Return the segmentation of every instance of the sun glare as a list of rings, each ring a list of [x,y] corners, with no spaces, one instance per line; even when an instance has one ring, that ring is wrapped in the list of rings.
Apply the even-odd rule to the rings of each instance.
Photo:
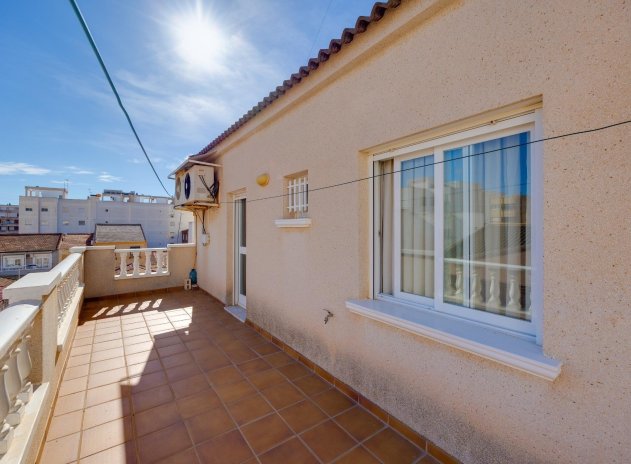
[[[226,38],[218,24],[203,10],[202,5],[198,2],[194,10],[180,13],[174,17],[170,23],[175,44],[175,50],[178,56],[187,67],[198,71],[203,70],[207,72],[219,72],[223,67],[223,63],[226,52]]]

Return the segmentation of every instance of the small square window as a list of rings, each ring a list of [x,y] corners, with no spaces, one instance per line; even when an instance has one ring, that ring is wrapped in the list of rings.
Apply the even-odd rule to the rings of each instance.
[[[25,211],[30,212],[34,211],[33,210],[32,208],[28,207],[27,208],[26,206]]]
[[[41,212],[48,212],[48,208],[44,207],[42,207],[41,210]]]
[[[79,220],[78,223],[79,226],[84,226],[86,225],[86,221],[84,220]]]
[[[308,171],[304,171],[293,175],[285,177],[284,213],[284,218],[291,219],[304,218],[308,216]]]

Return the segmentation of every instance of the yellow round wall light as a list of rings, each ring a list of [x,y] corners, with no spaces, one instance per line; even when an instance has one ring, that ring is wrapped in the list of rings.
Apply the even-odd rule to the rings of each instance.
[[[270,178],[269,174],[265,173],[258,176],[257,175],[256,181],[259,186],[264,187],[268,185],[270,180]]]

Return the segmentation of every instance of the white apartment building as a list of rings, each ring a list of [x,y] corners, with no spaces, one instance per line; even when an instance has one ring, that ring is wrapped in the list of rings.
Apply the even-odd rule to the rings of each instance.
[[[0,205],[0,235],[7,234],[13,234],[18,233],[19,227],[19,205],[12,205]]]
[[[193,213],[174,210],[171,198],[145,195],[117,190],[104,190],[102,194],[92,195],[86,199],[69,199],[67,190],[62,188],[38,187],[26,186],[24,196],[20,196],[19,205],[20,220],[19,229],[20,234],[54,233],[73,234],[82,233],[89,234],[94,232],[96,224],[142,224],[149,247],[163,247],[169,244],[181,242],[182,232],[188,230],[193,221]]]

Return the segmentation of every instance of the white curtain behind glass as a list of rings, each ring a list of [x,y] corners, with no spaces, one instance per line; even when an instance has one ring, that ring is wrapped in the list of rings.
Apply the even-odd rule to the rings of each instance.
[[[445,151],[444,178],[444,300],[449,303],[523,319],[530,320],[530,164],[529,132],[519,134]]]

